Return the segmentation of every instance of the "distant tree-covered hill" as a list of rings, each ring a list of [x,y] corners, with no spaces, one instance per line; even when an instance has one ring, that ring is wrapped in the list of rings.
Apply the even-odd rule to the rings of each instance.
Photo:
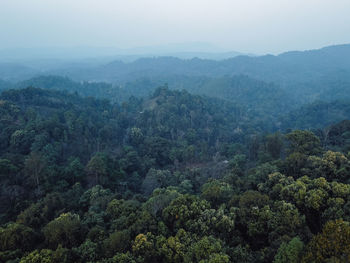
[[[17,81],[27,79],[41,73],[36,70],[30,67],[21,65],[22,64],[16,63],[5,63],[0,61],[0,79],[2,79],[6,81]]]
[[[321,84],[321,79],[326,77],[331,80],[337,78],[338,72],[344,71],[348,74],[350,71],[349,56],[350,58],[350,45],[343,45],[327,47],[322,49],[300,52],[289,52],[276,56],[269,55],[257,57],[240,56],[220,61],[197,59],[183,60],[172,57],[146,58],[129,63],[125,63],[116,61],[99,67],[72,71],[67,75],[75,79],[106,81],[121,83],[137,78],[147,77],[153,79],[175,75],[194,76],[221,77],[225,75],[235,75],[244,74],[262,80],[270,82],[275,82],[287,89],[292,87],[299,94],[307,94],[306,91],[318,89],[317,85]],[[58,70],[55,74],[60,74]],[[302,86],[299,90],[298,86]]]
[[[109,82],[121,86],[139,79],[148,79],[152,82],[162,82],[177,79],[176,85],[181,85],[186,77],[197,78],[221,78],[226,76],[245,75],[268,83],[272,82],[297,97],[299,102],[312,102],[318,99],[322,99],[331,93],[330,91],[340,85],[348,87],[350,82],[350,45],[338,45],[310,51],[287,52],[279,55],[269,55],[253,57],[245,56],[239,56],[219,61],[199,58],[187,59],[182,59],[174,57],[164,57],[142,58],[132,62],[112,61],[104,64],[86,61],[82,63],[62,63],[62,67],[34,69],[20,64],[0,63],[0,78],[12,81],[19,81],[42,75],[53,75],[66,76],[77,81]],[[334,94],[334,100],[347,93],[339,91]]]
[[[231,77],[227,76],[219,78],[199,77],[173,76],[168,79],[166,86],[172,90],[185,90],[193,94],[203,95],[209,98],[216,98],[238,106],[245,114],[245,118],[257,125],[271,131],[276,130],[285,130],[289,128],[296,128],[313,129],[321,128],[350,117],[348,96],[346,83],[342,86],[336,82],[329,86],[328,89],[314,94],[315,102],[303,104],[289,92],[272,83],[268,83],[253,79],[247,76],[240,75]],[[52,76],[42,76],[16,83],[0,82],[0,89],[5,90],[11,88],[21,89],[28,87],[36,87],[45,89],[65,91],[69,93],[75,92],[84,97],[96,97],[120,103],[128,102],[130,97],[143,98],[148,98],[155,91],[157,87],[164,85],[165,80],[153,80],[146,78],[128,82],[123,85],[114,85],[101,82],[76,82],[66,77]]]
[[[281,127],[285,128],[298,129],[312,129],[323,128],[330,125],[341,121],[346,119],[350,119],[350,101],[347,100],[328,102],[324,102],[320,101],[305,105],[296,110],[291,111],[289,114],[280,117],[281,123],[282,123]]]
[[[13,88],[13,84],[11,83],[0,79],[0,92],[3,90],[9,89]]]
[[[166,79],[153,80],[146,78],[128,82],[123,85],[114,85],[102,82],[76,82],[66,77],[54,76],[42,76],[12,84],[6,82],[0,83],[0,89],[20,88],[33,87],[65,91],[74,92],[86,97],[92,96],[100,98],[106,98],[115,102],[121,102],[126,101],[132,96],[140,98],[150,96],[156,88],[165,84],[172,90],[186,90],[192,93],[225,100],[237,104],[262,116],[265,114],[270,114],[275,117],[284,112],[286,112],[297,107],[296,99],[289,93],[272,83],[267,83],[250,78],[242,75],[229,77],[227,76],[219,78],[175,76]]]

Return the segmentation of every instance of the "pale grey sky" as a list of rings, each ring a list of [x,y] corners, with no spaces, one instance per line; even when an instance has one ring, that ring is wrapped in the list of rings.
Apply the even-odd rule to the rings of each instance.
[[[350,0],[0,0],[0,49],[18,47],[61,47],[84,46],[115,47],[126,48],[189,42],[207,42],[228,50],[256,53],[277,53],[289,50],[298,50],[311,49],[334,44],[350,43]]]

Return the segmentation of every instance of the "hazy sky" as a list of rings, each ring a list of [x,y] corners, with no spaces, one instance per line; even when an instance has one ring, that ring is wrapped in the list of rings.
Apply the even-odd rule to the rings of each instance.
[[[311,49],[333,44],[350,43],[350,0],[0,0],[0,48],[19,47],[52,47],[95,46],[128,48],[133,47],[189,42],[207,42],[228,50],[258,53],[276,53],[289,50]]]

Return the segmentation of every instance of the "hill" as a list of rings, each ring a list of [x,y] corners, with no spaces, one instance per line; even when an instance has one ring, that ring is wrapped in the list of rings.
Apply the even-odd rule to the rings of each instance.
[[[299,99],[301,103],[312,102],[318,99],[323,99],[330,90],[339,84],[348,87],[350,82],[349,74],[350,70],[349,58],[350,54],[350,45],[337,45],[316,50],[287,52],[276,56],[270,55],[252,57],[248,56],[239,56],[222,60],[214,60],[194,58],[188,59],[182,59],[174,57],[155,57],[141,58],[131,62],[111,61],[107,63],[102,60],[98,63],[94,60],[88,60],[77,63],[61,63],[61,67],[51,67],[46,68],[41,65],[40,70],[17,64],[1,64],[0,69],[0,78],[13,81],[27,79],[39,75],[56,75],[68,77],[78,81],[106,82],[121,85],[141,79],[148,79],[153,82],[159,82],[170,79],[191,77],[221,78],[226,76],[245,75],[269,83],[274,83]],[[336,93],[336,100],[346,93]]]

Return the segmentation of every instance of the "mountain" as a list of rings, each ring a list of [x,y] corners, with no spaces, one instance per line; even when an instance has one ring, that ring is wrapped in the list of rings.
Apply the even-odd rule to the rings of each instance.
[[[281,127],[284,129],[320,129],[326,127],[330,125],[350,118],[350,100],[336,100],[338,101],[328,102],[317,101],[310,104],[303,105],[303,106],[297,109],[292,111],[286,115],[280,117],[281,123],[282,123]]]
[[[20,64],[12,63],[0,63],[0,79],[7,81],[17,81],[30,78],[40,73],[39,71],[30,67],[24,66]]]
[[[108,98],[114,101],[118,98],[118,88],[115,89],[116,91],[113,90],[112,85],[107,83],[101,82],[88,82],[84,81],[80,82],[76,82],[66,77],[56,76],[39,76],[33,78],[15,83],[9,88],[22,89],[29,87],[62,91],[73,93],[77,92],[82,96],[87,97]]]
[[[66,75],[74,79],[81,80],[106,81],[116,83],[124,83],[139,78],[149,78],[154,79],[167,78],[173,75],[217,77],[239,75],[243,74],[254,78],[269,82],[273,82],[279,85],[286,90],[292,90],[299,97],[306,101],[310,101],[314,100],[318,93],[322,92],[328,88],[328,84],[340,79],[339,75],[346,76],[340,81],[349,81],[350,63],[349,64],[350,45],[339,45],[325,48],[318,50],[299,52],[289,52],[281,54],[277,56],[269,55],[257,57],[241,56],[218,61],[206,59],[192,58],[194,59],[181,59],[173,57],[164,57],[144,58],[128,63],[120,61],[116,61],[103,65],[87,69],[77,68],[67,71],[62,68],[51,73],[61,75]]]
[[[297,65],[303,65],[307,67],[322,71],[322,70],[326,70],[346,68],[350,68],[350,45],[335,45],[322,48],[323,49],[305,51],[301,52],[302,51],[287,52],[279,55],[278,57],[287,62]]]
[[[131,95],[142,96],[149,95],[156,87],[167,83],[171,89],[185,89],[198,94],[227,98],[227,96],[222,94],[233,91],[242,92],[229,86],[237,86],[237,82],[233,81],[230,82],[230,78],[243,75],[256,80],[264,82],[278,90],[275,95],[277,101],[282,90],[285,95],[280,95],[288,100],[281,108],[289,109],[288,105],[295,106],[320,100],[329,102],[350,97],[350,45],[338,45],[317,50],[288,52],[276,56],[270,55],[257,57],[239,56],[222,60],[200,59],[201,58],[182,59],[174,57],[148,57],[129,62],[117,60],[107,62],[103,59],[95,59],[66,62],[62,61],[50,60],[37,61],[29,66],[11,63],[1,63],[0,68],[0,78],[7,81],[19,81],[26,80],[35,76],[59,76],[68,77],[78,82],[93,83],[107,82],[112,84],[108,89],[108,96],[118,97],[119,101],[127,99]],[[237,100],[243,97],[239,94],[236,96],[230,95],[230,100]],[[255,83],[245,84],[245,90],[249,89],[251,85],[265,86]],[[87,91],[81,95],[102,95],[92,94]],[[146,85],[144,89],[140,87],[142,83]],[[139,90],[140,95],[132,90]],[[259,92],[262,97],[264,92]]]
[[[47,61],[51,60],[70,62],[78,62],[84,60],[106,60],[110,61],[118,59],[126,62],[135,60],[146,57],[172,56],[184,59],[188,59],[196,57],[200,58],[217,60],[224,59],[241,55],[254,55],[234,51],[230,51],[205,42],[191,42],[189,43],[179,43],[164,45],[127,48],[101,47],[90,47],[86,46],[72,47],[52,47],[30,48],[16,48],[0,50],[0,61],[17,63],[34,64],[40,61]]]
[[[0,92],[3,90],[9,89],[13,88],[13,84],[11,83],[0,79]]]
[[[273,83],[267,83],[253,79],[247,76],[239,75],[239,76],[212,78],[199,76],[201,77],[172,76],[166,79],[153,80],[145,78],[129,82],[123,85],[114,85],[102,82],[86,82],[88,81],[76,82],[66,77],[54,76],[41,76],[9,85],[7,85],[7,89],[15,88],[20,89],[30,87],[58,90],[63,91],[76,92],[82,96],[87,97],[91,96],[108,99],[114,102],[123,102],[128,101],[129,97],[134,96],[140,98],[145,98],[152,94],[155,89],[167,83],[168,89],[177,90],[185,90],[193,94],[204,95],[208,97],[216,98],[240,105],[248,110],[253,111],[258,115],[263,116],[270,115],[276,117],[293,109],[298,105],[295,98],[290,94]]]

